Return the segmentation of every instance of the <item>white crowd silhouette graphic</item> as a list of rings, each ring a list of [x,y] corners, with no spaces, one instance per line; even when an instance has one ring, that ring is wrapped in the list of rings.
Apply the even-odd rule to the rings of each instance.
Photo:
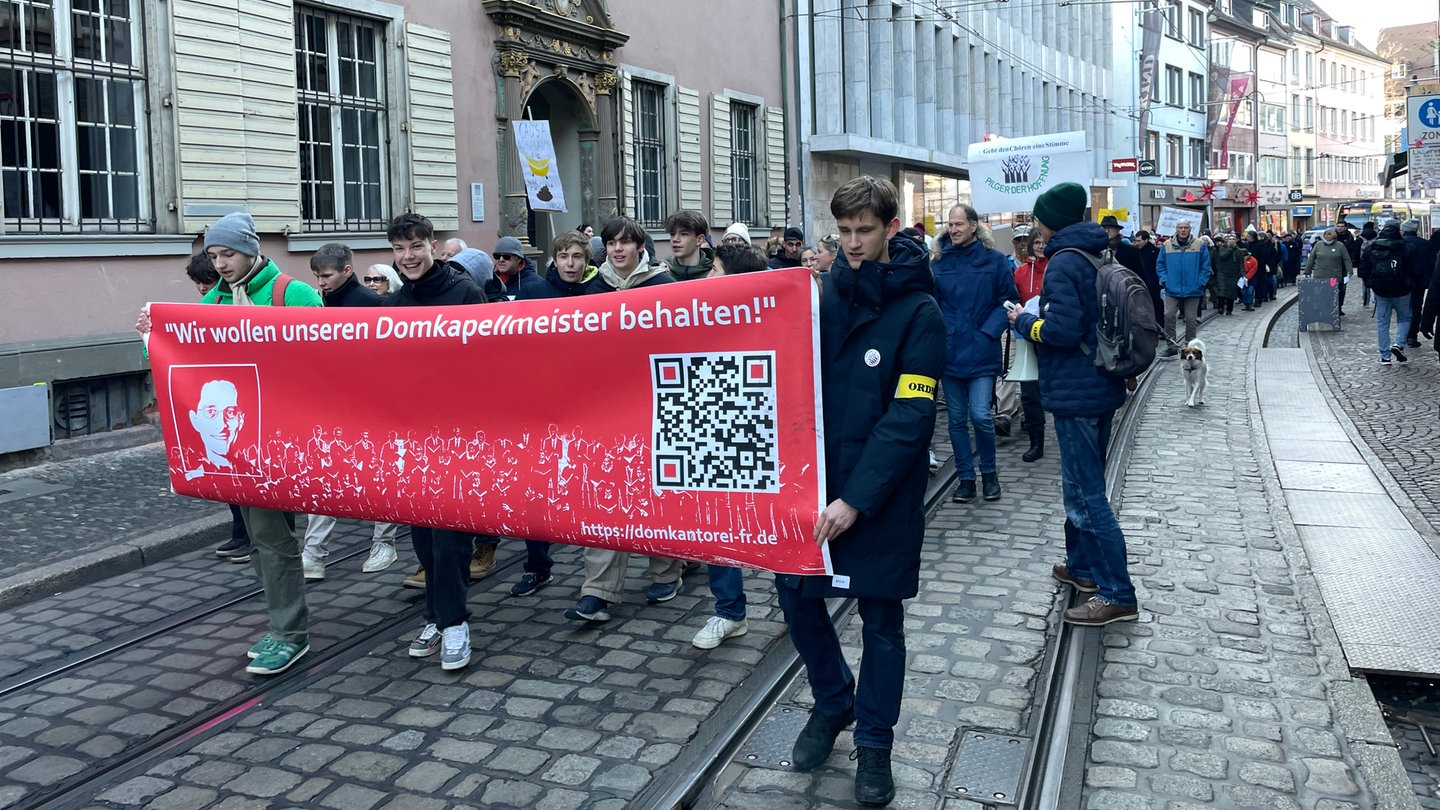
[[[735,537],[804,536],[797,512],[776,507],[776,497],[752,493],[661,489],[654,487],[653,456],[646,434],[589,437],[581,426],[548,424],[541,436],[527,429],[516,436],[489,436],[484,430],[434,427],[422,434],[412,430],[374,431],[316,424],[303,438],[280,429],[236,451],[263,475],[259,478],[206,475],[187,485],[203,497],[224,501],[238,494],[245,503],[288,511],[472,529],[509,536],[571,541],[580,539],[582,520],[621,528],[642,520],[651,526],[677,520]],[[781,491],[799,490],[808,465],[793,479],[780,464]],[[171,471],[184,479],[186,468],[177,449],[171,451]],[[647,540],[632,540],[624,546],[644,551],[655,546]],[[724,555],[717,547],[706,553]]]

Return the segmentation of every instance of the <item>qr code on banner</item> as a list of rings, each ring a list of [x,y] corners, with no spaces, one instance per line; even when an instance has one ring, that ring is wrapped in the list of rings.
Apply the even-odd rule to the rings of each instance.
[[[654,484],[657,488],[768,492],[778,492],[777,411],[773,352],[651,355],[654,397],[653,450]]]

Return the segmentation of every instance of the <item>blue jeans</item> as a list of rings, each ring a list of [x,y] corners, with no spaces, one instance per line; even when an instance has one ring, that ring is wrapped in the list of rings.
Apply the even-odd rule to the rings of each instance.
[[[707,565],[707,571],[710,590],[716,602],[715,615],[735,622],[746,618],[746,600],[743,588],[743,569],[737,567],[714,565]]]
[[[1066,564],[1074,578],[1093,581],[1098,585],[1100,597],[1113,604],[1127,606],[1138,604],[1127,566],[1125,540],[1106,495],[1104,470],[1106,445],[1109,437],[1113,412],[1102,417],[1056,417],[1054,423],[1061,454],[1062,489],[1065,513]]]
[[[524,572],[545,575],[550,575],[553,565],[553,561],[549,553],[550,543],[542,541],[525,540],[527,558],[523,568]]]
[[[996,473],[996,438],[991,403],[993,395],[995,378],[991,376],[963,379],[946,376],[942,379],[948,416],[948,428],[955,461],[957,477],[962,480],[974,480],[976,476],[973,461],[975,453],[971,451],[970,432],[966,422],[974,424],[975,449],[979,457],[979,472],[983,473]]]
[[[1382,359],[1391,359],[1391,346],[1404,343],[1411,320],[1411,298],[1409,294],[1392,297],[1375,295],[1375,315],[1377,326],[1377,341]],[[1390,336],[1390,323],[1392,311],[1396,317],[1397,325],[1394,342]]]
[[[858,685],[844,658],[837,633],[831,621],[823,598],[802,596],[798,576],[777,576],[776,583],[779,604],[786,618],[791,640],[805,665],[816,710],[829,717],[840,716],[853,707],[857,719],[853,737],[856,747],[893,748],[894,727],[898,722],[905,675],[905,650],[903,628],[903,606],[901,600],[858,597],[858,608],[862,621],[862,652]]]

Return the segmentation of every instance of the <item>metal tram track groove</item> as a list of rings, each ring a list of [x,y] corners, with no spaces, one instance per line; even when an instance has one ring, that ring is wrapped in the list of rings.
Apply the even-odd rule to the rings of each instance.
[[[322,650],[311,652],[290,671],[259,681],[251,688],[230,698],[218,701],[200,714],[156,734],[102,763],[97,764],[71,779],[60,782],[30,800],[12,806],[17,810],[64,810],[93,805],[93,797],[106,785],[123,781],[142,772],[152,764],[155,758],[179,746],[194,742],[203,735],[222,730],[229,720],[272,699],[292,694],[334,673],[342,666],[364,655],[380,639],[414,623],[424,612],[423,602],[395,613],[392,618],[336,642]],[[497,564],[485,581],[488,588],[506,580],[501,575],[524,565],[522,556],[507,563]],[[159,633],[147,633],[143,639],[129,639],[119,650],[132,648]],[[238,602],[259,594],[258,588],[254,593],[233,601]],[[368,553],[368,547],[350,556]],[[110,650],[106,655],[114,655],[118,650]]]
[[[263,596],[263,590],[257,587],[239,588],[219,601],[181,611],[168,618],[154,623],[142,630],[99,644],[82,655],[39,667],[37,671],[23,674],[4,682],[0,682],[0,699],[87,665],[97,662],[137,646],[157,636],[165,634],[250,600]],[[368,548],[336,556],[336,562],[347,561],[368,552]]]

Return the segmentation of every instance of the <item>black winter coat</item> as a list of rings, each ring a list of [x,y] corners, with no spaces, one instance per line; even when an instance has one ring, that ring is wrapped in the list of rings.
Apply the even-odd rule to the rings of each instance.
[[[437,261],[419,279],[413,281],[403,276],[401,288],[384,299],[384,306],[429,306],[478,304],[487,302],[487,297],[466,271],[448,263]]]
[[[1423,291],[1429,286],[1430,278],[1435,261],[1435,251],[1429,242],[1412,233],[1402,238],[1411,272],[1411,292]],[[1414,312],[1413,317],[1419,317],[1421,313]]]
[[[379,295],[361,284],[358,278],[353,272],[342,286],[332,293],[321,293],[325,308],[341,307],[359,307],[382,306],[385,300]]]
[[[850,267],[843,253],[838,256],[825,283],[820,308],[820,329],[827,502],[840,497],[860,512],[855,524],[828,543],[834,574],[849,577],[848,588],[836,587],[829,576],[795,577],[807,597],[841,596],[904,599],[917,595],[921,551],[924,535],[924,492],[929,476],[928,451],[936,420],[935,388],[945,366],[945,325],[932,295],[933,283],[925,250],[909,238],[898,236],[889,241],[890,264],[863,263],[858,270]]]
[[[1163,323],[1163,294],[1160,286],[1157,268],[1157,264],[1160,250],[1153,242],[1149,242],[1142,248],[1136,248],[1141,259],[1142,269],[1138,271],[1149,292],[1156,315],[1157,322]]]
[[[1420,332],[1427,335],[1434,335],[1437,321],[1440,317],[1440,254],[1437,258],[1429,284],[1420,318]],[[1440,338],[1436,342],[1437,351],[1440,351]]]
[[[1367,246],[1357,274],[1376,295],[1388,298],[1409,295],[1412,288],[1412,278],[1414,271],[1410,264],[1404,242],[1398,238],[1388,238],[1383,236],[1374,240]],[[1388,281],[1377,277],[1374,269],[1382,263],[1387,264],[1393,260],[1399,263],[1401,278]]]
[[[519,283],[520,292],[516,300],[529,300],[566,297],[584,294],[586,281],[567,282],[562,279],[557,268],[552,264],[543,278],[536,273],[533,263],[527,261],[526,267],[520,272]]]

